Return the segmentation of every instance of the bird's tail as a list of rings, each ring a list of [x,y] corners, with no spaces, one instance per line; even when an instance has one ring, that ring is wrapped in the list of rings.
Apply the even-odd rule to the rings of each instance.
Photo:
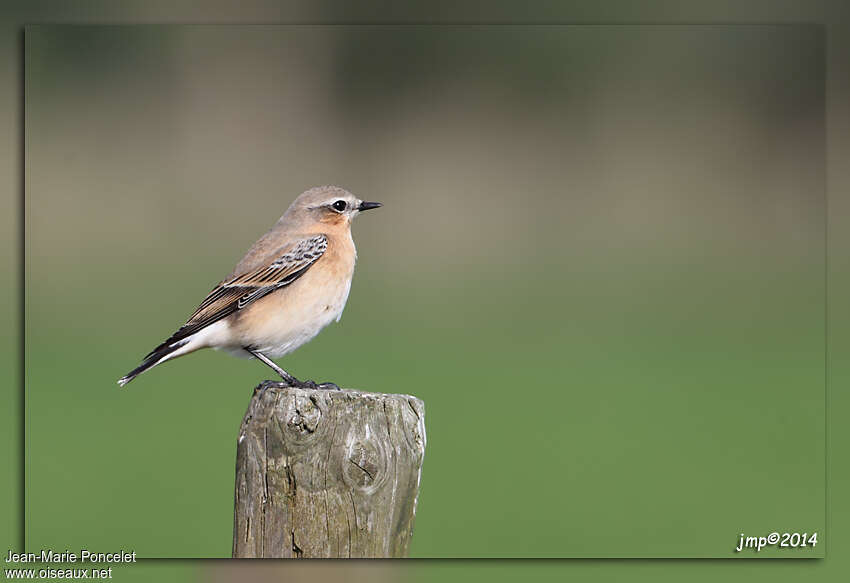
[[[180,351],[189,341],[189,337],[182,340],[171,344],[167,341],[157,347],[145,357],[141,364],[122,377],[117,381],[118,385],[122,387],[144,372],[170,359],[183,354],[188,351]]]

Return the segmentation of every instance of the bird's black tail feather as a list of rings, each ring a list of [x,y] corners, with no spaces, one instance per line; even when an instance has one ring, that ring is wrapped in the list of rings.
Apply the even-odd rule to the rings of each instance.
[[[125,375],[117,381],[118,385],[122,387],[131,381],[136,377],[147,370],[157,365],[162,359],[186,344],[188,340],[169,345],[168,341],[160,345],[145,357],[141,364]]]

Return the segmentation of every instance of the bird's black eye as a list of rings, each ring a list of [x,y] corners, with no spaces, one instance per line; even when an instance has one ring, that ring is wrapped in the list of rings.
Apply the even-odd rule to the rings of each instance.
[[[335,210],[339,212],[343,212],[346,209],[347,205],[346,201],[342,200],[336,200],[332,205],[332,206]]]

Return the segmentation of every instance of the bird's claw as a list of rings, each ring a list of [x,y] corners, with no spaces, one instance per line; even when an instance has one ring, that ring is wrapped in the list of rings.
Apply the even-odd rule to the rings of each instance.
[[[338,391],[342,389],[336,384],[331,382],[316,383],[312,380],[301,381],[293,377],[291,381],[286,379],[280,381],[266,380],[261,383],[255,388],[254,392],[264,392],[269,388],[296,388],[312,390],[331,390]]]
[[[267,389],[272,388],[288,388],[291,386],[285,382],[269,380],[265,380],[254,388],[254,396],[258,393],[263,394]]]
[[[341,390],[339,386],[331,382],[317,383],[311,380],[304,381],[300,381],[298,386],[303,389],[318,390]]]

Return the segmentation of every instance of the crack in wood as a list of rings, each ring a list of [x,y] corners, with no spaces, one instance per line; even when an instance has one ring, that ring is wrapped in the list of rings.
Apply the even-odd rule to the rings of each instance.
[[[302,549],[297,546],[295,539],[295,533],[294,528],[291,532],[291,540],[292,550],[296,558],[303,558],[303,553]]]
[[[370,472],[364,467],[351,458],[347,460],[350,462],[361,470],[368,476],[370,480],[374,481],[374,475]]]

